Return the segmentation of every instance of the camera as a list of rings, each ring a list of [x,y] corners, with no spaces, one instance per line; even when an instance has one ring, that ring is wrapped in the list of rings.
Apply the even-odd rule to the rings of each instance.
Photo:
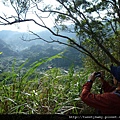
[[[101,72],[96,72],[95,75],[95,77],[101,77]]]

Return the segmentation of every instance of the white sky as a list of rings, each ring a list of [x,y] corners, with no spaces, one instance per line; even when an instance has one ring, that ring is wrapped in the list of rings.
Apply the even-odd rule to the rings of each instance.
[[[32,22],[24,22],[22,23],[17,24],[2,26],[1,24],[0,27],[0,31],[3,30],[9,30],[23,32],[27,32],[29,30],[35,31],[39,31],[46,30],[41,27],[37,25]],[[14,15],[16,14],[14,9],[11,7],[10,6],[8,7],[4,5],[3,6],[2,0],[0,0],[0,16],[4,16],[3,15],[4,12],[5,14],[11,16],[9,15]],[[53,21],[51,20],[55,18],[50,18],[48,19],[44,19],[45,24],[50,27],[54,26],[53,25]],[[57,4],[55,0],[43,0],[44,2],[48,4],[52,4],[56,6],[57,6]],[[39,19],[35,16],[37,15],[33,15],[32,12],[28,14],[27,18],[35,18],[33,19],[37,20]],[[40,21],[37,22],[40,23]],[[90,1],[92,0],[88,0]],[[40,8],[40,5],[39,6]]]
[[[28,30],[37,31],[46,30],[37,25],[32,22],[23,22],[25,23],[21,23],[12,25],[5,25],[7,26],[0,25],[0,31],[3,30],[10,30],[23,32],[27,32]],[[11,7],[10,6],[8,7],[2,4],[2,0],[0,0],[0,17],[2,14],[2,17],[4,12],[7,16],[9,14],[10,15],[14,15],[15,13],[14,9]],[[52,27],[53,25],[52,18],[48,18],[50,19],[45,19],[44,22],[45,22],[47,26]],[[55,1],[53,0],[44,0],[44,2],[46,2],[50,4],[55,4]],[[35,18],[35,14],[34,16],[31,12],[28,16],[28,18],[34,18],[37,20],[38,18],[37,17]]]

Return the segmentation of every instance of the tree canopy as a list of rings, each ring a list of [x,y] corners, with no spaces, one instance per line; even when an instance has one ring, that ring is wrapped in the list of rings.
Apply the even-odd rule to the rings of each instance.
[[[56,0],[57,5],[47,4],[47,2],[44,3],[44,0],[3,0],[3,4],[9,3],[9,5],[13,7],[15,11],[15,14],[11,15],[11,14],[6,15],[4,14],[0,16],[0,25],[9,25],[22,22],[27,22],[32,21],[37,25],[46,29],[52,33],[54,35],[59,37],[60,38],[64,38],[64,42],[59,39],[50,38],[52,39],[50,41],[46,40],[39,35],[38,35],[31,30],[30,32],[36,36],[36,39],[40,39],[45,41],[48,42],[56,42],[70,46],[76,49],[81,52],[85,55],[87,59],[85,59],[93,62],[91,63],[98,65],[109,72],[110,72],[109,67],[110,64],[112,63],[116,65],[120,65],[120,55],[119,57],[120,51],[120,18],[120,1],[118,0]],[[53,17],[54,19],[54,29],[50,28],[45,24],[44,20],[50,18],[48,17]],[[69,37],[69,34],[63,35],[61,31],[66,31],[66,33],[72,33],[76,34],[77,38],[73,38]],[[27,17],[30,11],[34,12],[32,13],[39,19],[29,18]]]

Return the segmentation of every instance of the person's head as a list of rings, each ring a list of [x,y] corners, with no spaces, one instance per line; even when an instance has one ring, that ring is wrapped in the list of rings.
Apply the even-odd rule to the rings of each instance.
[[[111,66],[111,73],[113,76],[113,81],[115,85],[118,83],[120,83],[120,66]]]

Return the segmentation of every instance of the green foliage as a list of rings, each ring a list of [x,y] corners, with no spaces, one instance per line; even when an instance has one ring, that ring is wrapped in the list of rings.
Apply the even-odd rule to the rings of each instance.
[[[63,2],[63,3],[58,0],[61,4],[59,5],[64,5],[60,8],[62,12],[59,12],[59,15],[57,11],[55,12],[57,16],[56,22],[59,23],[59,28],[60,26],[63,31],[65,30],[61,27],[66,25],[66,24],[65,20],[71,22],[72,26],[73,24],[72,30],[71,28],[67,29],[69,33],[70,32],[74,32],[78,38],[79,39],[73,40],[71,37],[67,43],[73,47],[77,48],[85,53],[86,53],[86,60],[84,57],[85,65],[86,63],[90,64],[88,66],[92,65],[91,68],[93,65],[93,68],[100,67],[106,68],[107,72],[111,63],[114,63],[118,65],[120,64],[119,51],[119,34],[118,34],[120,29],[119,22],[118,18],[120,18],[120,15],[118,11],[118,6],[120,5],[118,1],[100,1],[94,0],[90,1],[86,0],[74,0],[70,2],[68,1]],[[117,13],[116,15],[114,14]]]
[[[11,113],[11,112],[15,113],[20,112],[20,113],[22,112],[17,109],[20,109],[22,106],[22,109],[27,109],[28,111],[25,113],[29,112],[30,114],[29,109],[30,109],[34,110],[32,108],[28,108],[31,107],[23,100],[26,100],[29,97],[30,94],[28,92],[31,87],[34,91],[34,84],[39,81],[37,81],[37,77],[35,77],[33,82],[31,81],[29,81],[28,76],[29,76],[34,73],[35,69],[42,64],[48,61],[52,61],[51,60],[56,58],[60,58],[60,55],[63,53],[59,53],[61,54],[58,54],[47,59],[39,61],[39,62],[34,63],[33,67],[32,67],[27,71],[25,75],[21,76],[20,73],[21,70],[25,63],[19,67],[19,69],[15,71],[14,66],[13,64],[12,72],[10,73],[2,73],[0,76],[2,80],[1,80],[0,84],[1,96],[0,113]],[[30,104],[33,104],[31,99]],[[32,88],[31,86],[31,82],[33,84]],[[27,110],[23,111],[25,112]],[[5,103],[7,104],[2,104]],[[32,110],[31,113],[33,112]],[[25,95],[27,96],[24,96]],[[23,103],[24,102],[26,103]],[[14,106],[15,105],[17,106]]]
[[[61,53],[56,55],[49,58],[47,58],[43,60],[37,61],[31,65],[29,69],[24,73],[26,74],[22,73],[22,69],[27,62],[22,64],[16,71],[16,69],[14,63],[12,69],[13,70],[9,73],[4,73],[4,72],[0,75],[1,79],[3,79],[0,83],[0,113],[3,114],[13,114],[17,113],[30,114],[60,114],[76,114],[85,113],[88,109],[89,111],[90,108],[85,105],[80,99],[79,95],[80,95],[82,89],[82,85],[86,82],[87,76],[90,71],[86,71],[83,69],[81,69],[77,71],[74,69],[74,65],[71,65],[71,66],[68,71],[63,70],[65,69],[55,68],[51,68],[48,70],[43,72],[37,71],[37,69],[36,68],[44,63],[49,61],[53,59],[61,57]],[[92,109],[90,110],[92,114],[93,113]]]
[[[101,61],[101,64],[108,67],[109,68],[111,67],[109,66],[113,63],[114,63],[103,50],[99,47],[95,43],[93,39],[86,39],[82,44],[86,46],[87,48],[97,60]],[[104,43],[104,45],[108,51],[111,51],[111,53],[115,58],[116,60],[120,61],[120,55],[119,57],[120,48],[119,50],[120,40],[119,41],[120,37],[119,35],[110,35],[110,36],[105,39],[107,40],[102,41],[98,41],[101,42],[103,45]],[[84,64],[86,67],[99,71],[98,70],[104,69],[100,67],[89,57],[87,56],[83,58]]]

